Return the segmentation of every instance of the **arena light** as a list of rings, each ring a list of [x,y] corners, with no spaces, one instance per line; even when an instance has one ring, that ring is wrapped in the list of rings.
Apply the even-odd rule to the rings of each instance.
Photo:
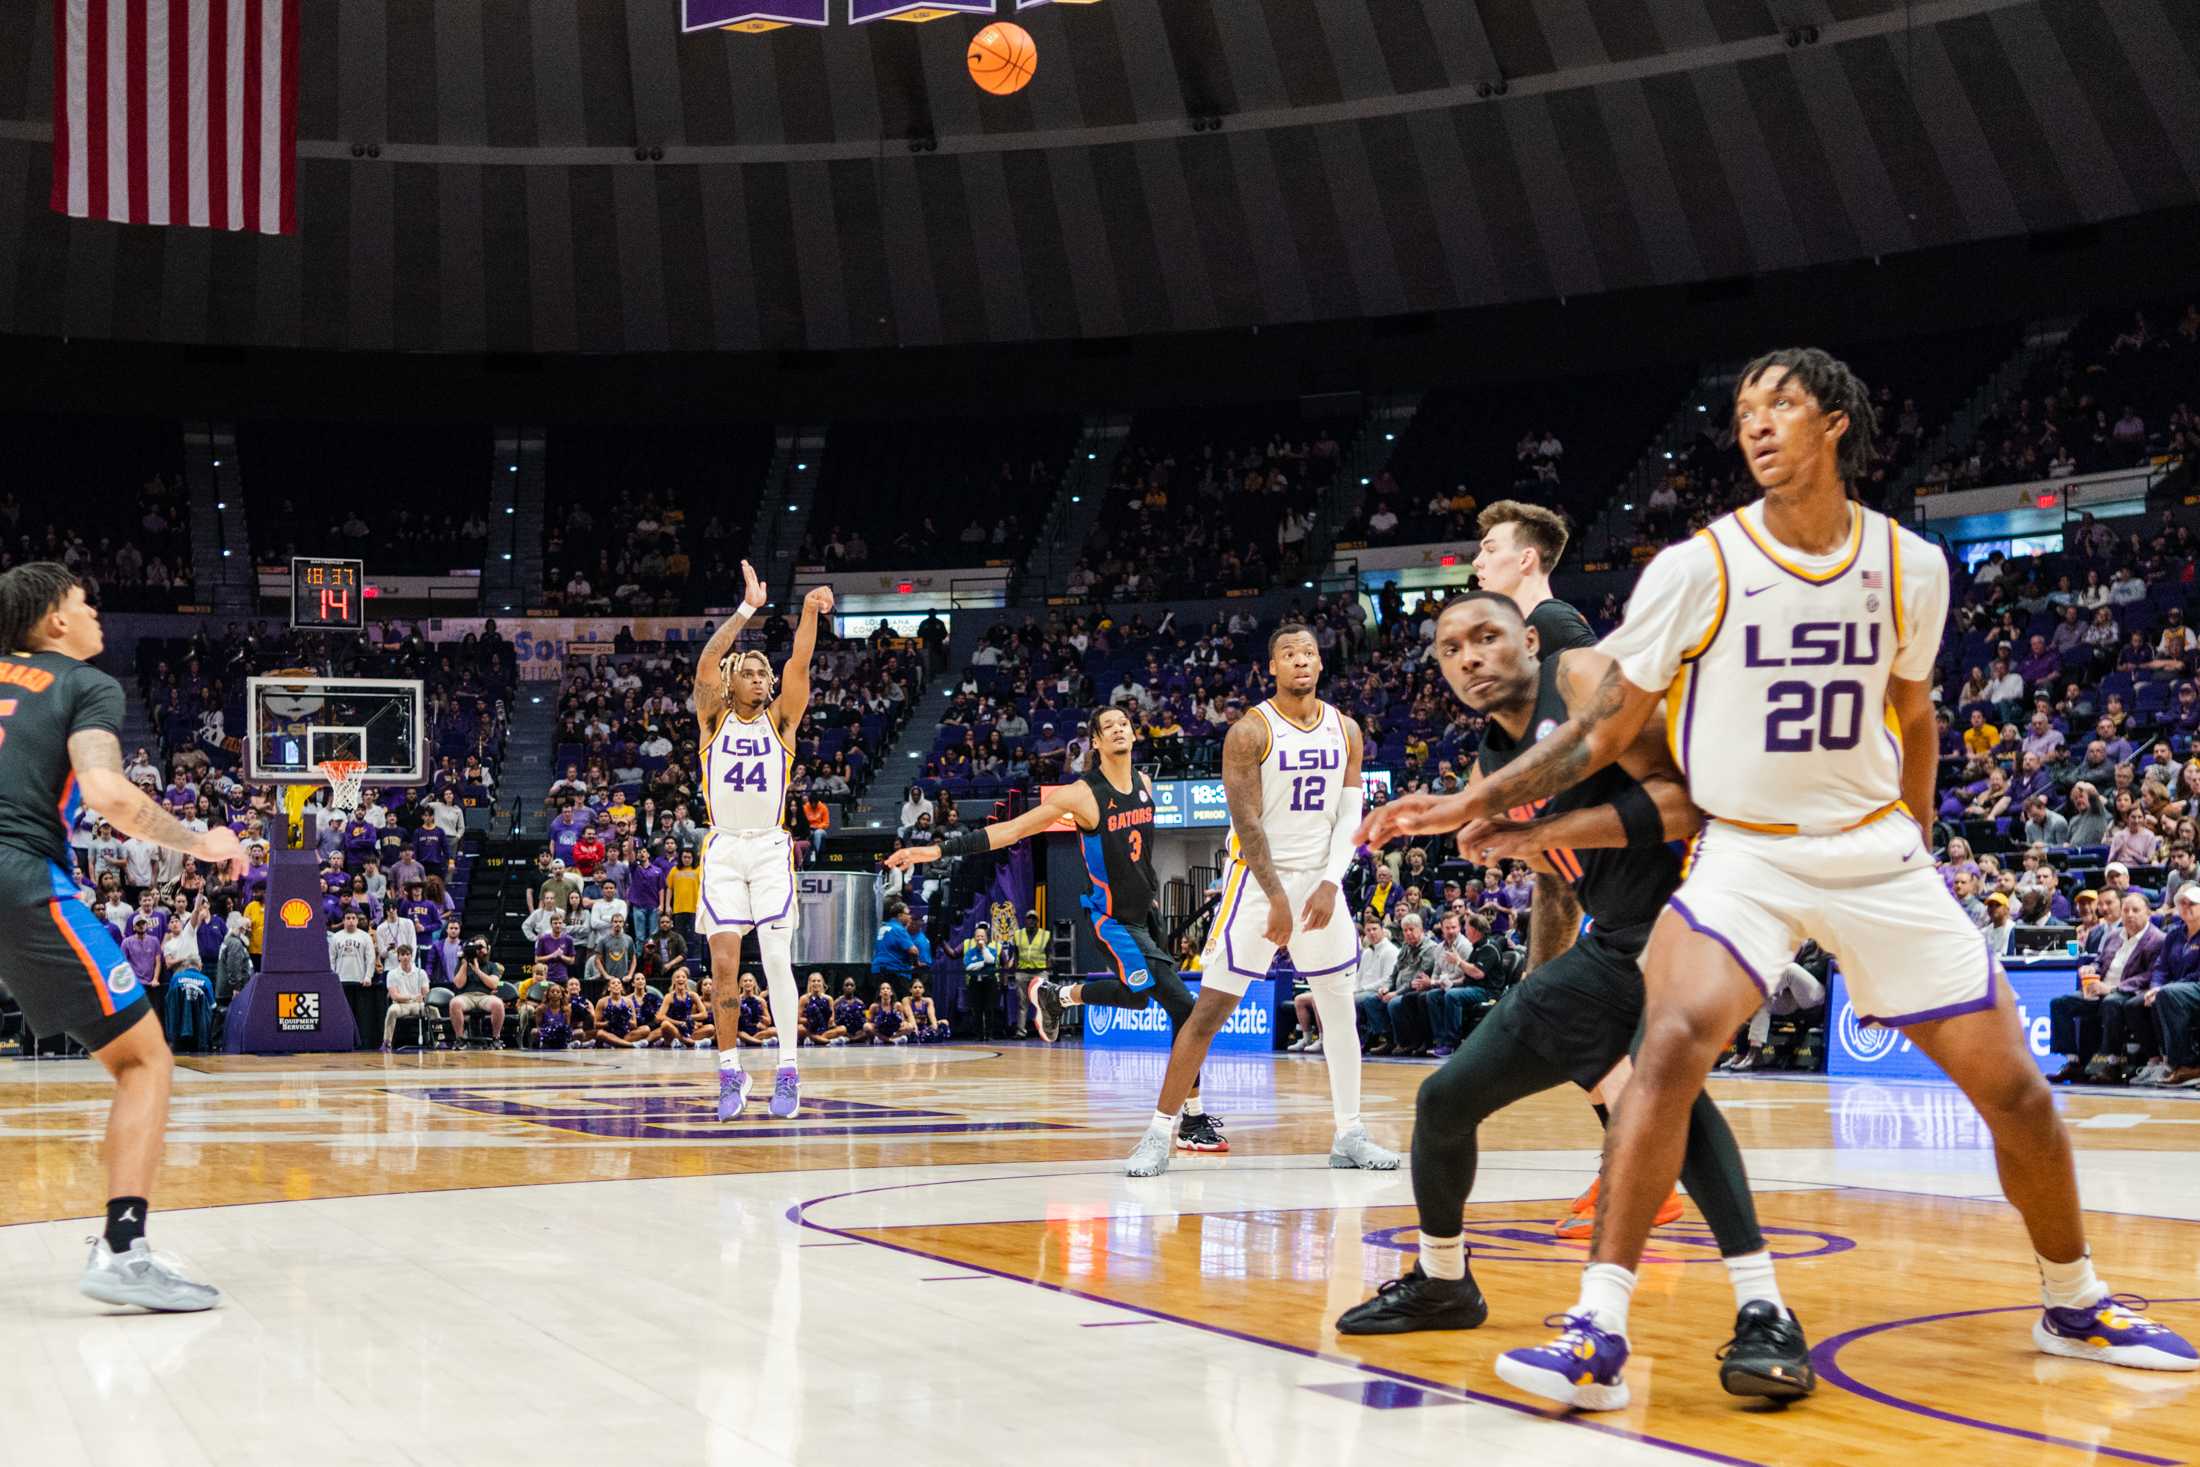
[[[1361,476],[1360,483],[1363,487],[1368,485],[1371,483],[1371,479],[1366,476]]]
[[[226,511],[226,501],[217,501],[217,511]]]
[[[1071,497],[1071,503],[1076,504],[1081,503],[1081,495],[1073,494]]]
[[[912,594],[914,589],[913,582],[907,581],[897,582],[895,589],[897,594],[907,595]]]
[[[1386,432],[1384,438],[1387,443],[1395,440],[1395,436],[1394,433]]]
[[[212,466],[217,468],[221,467],[223,461],[219,458],[214,458],[212,461]]]
[[[2036,503],[2038,508],[2047,509],[2055,507],[2057,500],[2057,496],[2054,491],[2046,491],[2040,493],[2037,497]]]
[[[1455,567],[1458,563],[1458,558],[1456,554],[1447,553],[1441,556],[1439,562],[1440,566],[1446,568]]]

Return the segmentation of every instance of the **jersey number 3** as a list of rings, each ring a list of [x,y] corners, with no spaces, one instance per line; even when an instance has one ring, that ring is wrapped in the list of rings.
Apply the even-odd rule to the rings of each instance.
[[[765,762],[760,760],[750,764],[735,763],[729,766],[721,781],[731,786],[736,793],[753,790],[761,793],[768,790],[769,781]]]
[[[1135,829],[1127,832],[1127,840],[1130,861],[1135,865],[1142,859],[1143,851],[1143,833]]]

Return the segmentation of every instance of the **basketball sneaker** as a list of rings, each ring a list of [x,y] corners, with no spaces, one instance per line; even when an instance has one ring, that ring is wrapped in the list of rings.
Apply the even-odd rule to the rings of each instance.
[[[774,1091],[768,1105],[768,1111],[772,1116],[783,1119],[793,1118],[798,1114],[800,1106],[799,1070],[794,1065],[781,1065],[776,1071]]]
[[[1221,1135],[1219,1118],[1207,1114],[1191,1115],[1182,1116],[1176,1136],[1176,1149],[1195,1152],[1226,1153],[1230,1150],[1227,1140]]]
[[[154,1253],[142,1235],[125,1251],[117,1255],[103,1237],[91,1238],[92,1249],[79,1284],[81,1294],[109,1305],[137,1307],[156,1312],[196,1312],[214,1308],[222,1301],[219,1289],[187,1279],[173,1261]]]
[[[1400,1155],[1374,1142],[1363,1125],[1356,1124],[1335,1138],[1328,1165],[1334,1169],[1361,1169],[1373,1171],[1387,1171],[1399,1169],[1403,1159]]]
[[[1126,1163],[1126,1176],[1143,1178],[1157,1176],[1166,1172],[1172,1159],[1171,1136],[1169,1130],[1150,1125]]]
[[[731,1068],[721,1067],[719,1071],[720,1082],[717,1115],[720,1122],[738,1118],[744,1108],[752,1083],[751,1078],[745,1068]]]
[[[1426,1275],[1416,1261],[1403,1276],[1381,1284],[1375,1296],[1340,1315],[1335,1326],[1339,1334],[1362,1335],[1474,1329],[1485,1323],[1488,1305],[1471,1275],[1471,1264],[1462,1280],[1440,1280]]]
[[[1550,1344],[1507,1351],[1495,1362],[1498,1377],[1518,1388],[1574,1409],[1589,1411],[1616,1410],[1628,1405],[1630,1391],[1621,1376],[1630,1351],[1625,1337],[1601,1329],[1589,1315],[1552,1315],[1543,1322],[1548,1326],[1563,1326],[1560,1336]]]
[[[2200,1369],[2200,1358],[2193,1345],[2171,1330],[2144,1317],[2150,1302],[2135,1295],[2108,1296],[2094,1305],[2080,1308],[2046,1307],[2032,1330],[2036,1345],[2043,1353],[2143,1369],[2184,1372]]]
[[[1061,1000],[1058,987],[1043,976],[1032,980],[1027,990],[1033,1011],[1033,1024],[1043,1042],[1052,1043],[1059,1038],[1065,1007]]]
[[[1584,1196],[1589,1204],[1585,1211],[1578,1211],[1558,1222],[1553,1235],[1562,1239],[1587,1239],[1593,1236],[1595,1196],[1598,1186],[1593,1182],[1591,1188]],[[1653,1226],[1667,1226],[1679,1220],[1683,1213],[1683,1207],[1677,1192],[1669,1195],[1655,1217]],[[1581,1208],[1581,1199],[1576,1199],[1575,1208]]]
[[[1812,1393],[1817,1383],[1808,1345],[1798,1320],[1788,1311],[1766,1300],[1753,1300],[1738,1311],[1733,1338],[1717,1352],[1722,1388],[1731,1395],[1782,1400],[1798,1399]]]

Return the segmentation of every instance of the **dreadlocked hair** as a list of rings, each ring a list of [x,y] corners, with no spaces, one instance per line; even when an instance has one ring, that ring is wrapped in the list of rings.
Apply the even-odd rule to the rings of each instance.
[[[729,703],[731,699],[731,687],[733,675],[736,669],[749,658],[755,658],[763,664],[767,680],[767,697],[776,690],[777,678],[768,657],[762,651],[751,649],[730,651],[720,662],[721,675]]]
[[[28,642],[44,617],[60,605],[71,589],[81,584],[80,579],[64,565],[53,561],[31,561],[0,574],[0,652],[30,650]]]
[[[1819,348],[1790,348],[1771,351],[1746,364],[1737,380],[1736,393],[1769,372],[1779,371],[1781,383],[1795,382],[1815,398],[1825,414],[1842,413],[1848,418],[1848,427],[1837,447],[1837,470],[1844,481],[1852,485],[1867,475],[1878,458],[1877,443],[1879,419],[1868,389],[1847,364]]]

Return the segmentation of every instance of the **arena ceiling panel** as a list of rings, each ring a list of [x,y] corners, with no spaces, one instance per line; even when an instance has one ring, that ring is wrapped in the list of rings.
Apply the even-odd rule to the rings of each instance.
[[[316,0],[306,6],[301,50],[299,234],[268,238],[72,221],[48,211],[53,64],[51,0],[0,0],[0,33],[33,39],[0,60],[0,331],[55,336],[465,352],[829,349],[1161,332],[1449,309],[1726,277],[2060,228],[2200,201],[2200,8],[2183,0],[1137,0],[1037,7],[1015,16],[1038,40],[1038,79],[1015,97],[986,97],[964,74],[963,46],[980,17],[852,25],[839,4],[828,27],[682,34],[674,0]]]

